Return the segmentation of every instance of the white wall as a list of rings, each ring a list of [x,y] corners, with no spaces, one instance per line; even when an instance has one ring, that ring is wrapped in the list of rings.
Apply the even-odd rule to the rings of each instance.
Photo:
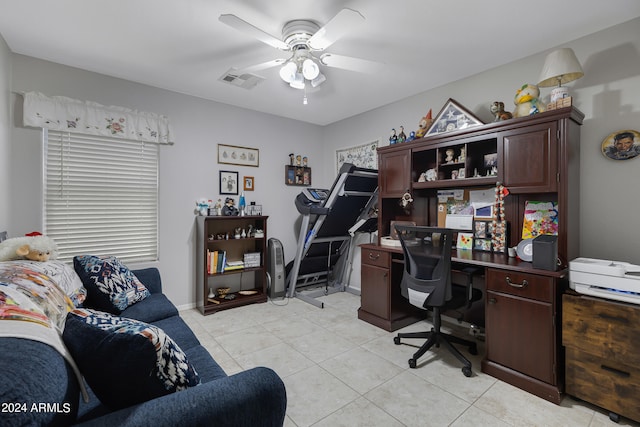
[[[600,151],[602,141],[612,132],[624,129],[640,130],[640,18],[582,38],[562,46],[573,48],[584,69],[585,77],[568,85],[574,98],[574,104],[586,115],[581,131],[581,235],[580,256],[626,261],[640,265],[640,253],[637,249],[638,219],[640,200],[636,186],[640,181],[640,160],[614,161],[604,157]],[[453,98],[485,122],[493,120],[488,108],[490,103],[497,100],[504,102],[507,109],[512,111],[515,92],[523,83],[537,83],[547,51],[405,99],[325,127],[323,138],[329,152],[344,146],[344,141],[353,141],[352,145],[378,139],[386,146],[390,129],[403,125],[406,131],[415,130],[420,119],[431,108],[435,116],[449,98]],[[328,175],[333,169],[328,163],[325,171]],[[548,97],[549,89],[543,88],[542,95]]]
[[[209,101],[20,55],[13,55],[13,91],[39,91],[51,96],[58,95],[168,115],[176,133],[176,145],[162,147],[160,157],[160,260],[158,264],[168,296],[178,306],[195,302],[194,217],[195,199],[202,197],[217,199],[219,190],[218,173],[219,169],[239,171],[240,176],[255,176],[255,191],[246,193],[247,202],[254,201],[263,205],[263,213],[271,217],[268,223],[268,236],[282,240],[288,262],[295,255],[294,223],[298,217],[293,201],[301,188],[284,186],[284,165],[288,163],[290,151],[306,155],[313,170],[313,185],[330,185],[334,178],[333,172],[327,178],[320,167],[323,156],[320,127]],[[22,96],[15,95],[17,122],[12,135],[12,163],[15,186],[10,199],[14,201],[11,234],[15,236],[42,229],[41,202],[41,132],[37,129],[20,127]],[[217,143],[246,146],[260,149],[260,164],[259,168],[217,164]],[[237,88],[240,97],[244,89]]]
[[[10,219],[10,192],[11,184],[9,167],[11,160],[10,144],[11,136],[11,111],[10,106],[11,98],[10,94],[11,86],[11,54],[4,40],[0,35],[0,231],[8,231],[11,222]]]

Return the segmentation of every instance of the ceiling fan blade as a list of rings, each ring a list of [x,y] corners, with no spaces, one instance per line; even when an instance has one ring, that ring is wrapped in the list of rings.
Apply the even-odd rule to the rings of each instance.
[[[238,71],[242,73],[252,73],[256,72],[275,67],[282,64],[288,60],[286,59],[277,59],[265,62],[242,68],[241,67]]]
[[[309,40],[309,45],[312,49],[319,50],[325,49],[349,32],[353,31],[356,26],[363,23],[365,19],[359,12],[348,8],[343,9],[326,24],[315,33]]]
[[[223,23],[255,38],[269,45],[282,50],[288,50],[289,46],[279,39],[269,34],[232,14],[223,14],[219,16],[219,21]]]
[[[326,66],[371,74],[377,71],[385,65],[383,63],[347,56],[326,53],[320,56],[320,61]]]

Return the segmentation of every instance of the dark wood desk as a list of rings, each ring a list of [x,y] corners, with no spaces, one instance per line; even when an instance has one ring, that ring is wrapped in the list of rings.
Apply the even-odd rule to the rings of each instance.
[[[482,364],[482,371],[554,403],[560,403],[563,389],[563,376],[564,356],[560,342],[560,319],[561,295],[566,287],[566,270],[552,271],[534,269],[530,263],[504,255],[485,252],[454,250],[452,262],[483,268],[485,291],[485,320],[486,354]],[[403,254],[400,248],[366,244],[361,246],[362,255],[361,306],[357,313],[360,319],[389,331],[394,331],[424,318],[424,311],[412,306],[400,295],[400,282],[403,271]]]

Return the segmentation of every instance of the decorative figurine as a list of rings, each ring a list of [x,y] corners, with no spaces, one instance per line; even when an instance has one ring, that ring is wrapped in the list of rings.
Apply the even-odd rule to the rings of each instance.
[[[457,161],[460,163],[464,163],[465,161],[465,147],[463,146],[460,150],[460,154]]]
[[[225,205],[222,209],[222,215],[227,216],[236,216],[239,214],[238,209],[234,206],[235,202],[233,198],[229,197],[225,199]]]
[[[295,159],[294,157],[294,153],[290,153],[289,155],[290,161],[290,165],[293,166],[294,166]]]
[[[491,104],[490,109],[491,112],[495,117],[494,121],[500,121],[509,119],[513,118],[512,113],[504,110],[504,102],[496,101]]]
[[[308,159],[305,155],[302,159],[302,163],[304,167],[307,167],[308,165]]]
[[[398,138],[396,133],[396,129],[394,128],[393,127],[390,134],[389,141],[390,145],[396,144],[398,142]]]
[[[398,135],[398,143],[402,143],[406,141],[406,135],[404,131],[404,127],[402,126],[400,126],[400,131]]]
[[[416,138],[420,138],[424,137],[429,128],[433,122],[432,115],[432,110],[430,109],[428,113],[420,120],[418,127],[418,129],[415,134]]]
[[[413,131],[411,131],[408,138],[407,137],[407,142],[408,142],[412,141],[416,139],[416,133]]]
[[[448,163],[453,162],[454,158],[454,153],[455,153],[453,149],[447,149],[445,152],[446,156],[445,158],[445,162]]]

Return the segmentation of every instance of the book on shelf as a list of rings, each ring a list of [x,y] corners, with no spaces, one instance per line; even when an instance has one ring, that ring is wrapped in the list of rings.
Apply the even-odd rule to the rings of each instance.
[[[244,268],[244,263],[241,261],[228,261],[225,266],[224,269],[225,272],[229,271],[240,270]]]
[[[207,250],[207,273],[210,275],[219,273],[223,273],[226,260],[226,251],[215,251]]]

